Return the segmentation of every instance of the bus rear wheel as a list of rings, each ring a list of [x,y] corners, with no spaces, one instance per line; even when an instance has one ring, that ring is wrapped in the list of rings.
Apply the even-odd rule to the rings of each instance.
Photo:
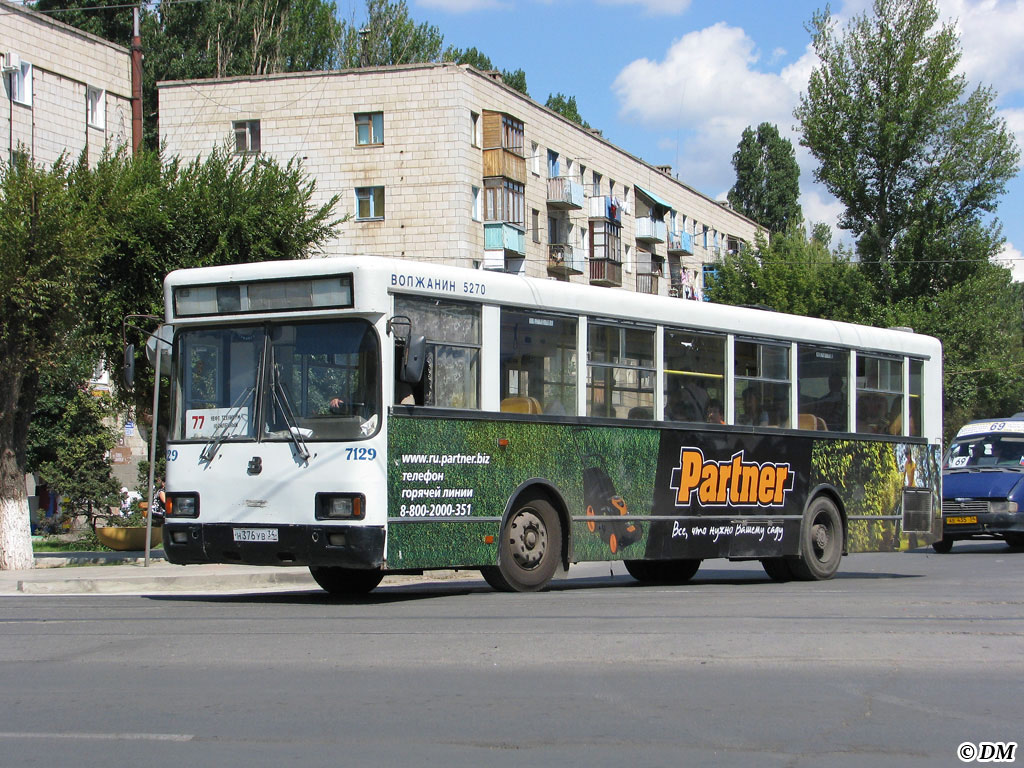
[[[557,568],[562,550],[562,529],[559,517],[553,506],[544,499],[531,499],[519,504],[508,517],[502,528],[499,544],[498,565],[482,568],[481,572],[488,584],[498,591],[519,592],[539,591],[549,583]]]
[[[828,497],[820,496],[813,501],[804,514],[800,534],[799,559],[792,560],[789,564],[794,576],[800,580],[811,581],[831,579],[837,573],[843,550],[843,532],[842,519],[836,506]]]
[[[636,580],[645,583],[676,585],[688,582],[697,573],[702,561],[698,559],[678,559],[674,560],[653,561],[647,560],[625,560],[624,564],[628,573]]]
[[[319,586],[331,595],[346,596],[362,595],[371,592],[381,581],[384,574],[380,569],[356,569],[333,566],[310,566],[310,573]]]

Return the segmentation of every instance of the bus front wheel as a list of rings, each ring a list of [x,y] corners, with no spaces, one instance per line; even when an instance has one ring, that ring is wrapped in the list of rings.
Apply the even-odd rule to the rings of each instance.
[[[828,497],[820,496],[813,501],[804,514],[800,534],[799,559],[792,560],[789,564],[796,578],[807,581],[824,580],[832,578],[838,570],[843,548],[843,532],[842,519],[836,506]]]
[[[310,572],[317,584],[331,595],[348,596],[367,594],[380,584],[384,573],[378,569],[357,569],[333,566],[310,566]]]
[[[562,551],[562,531],[560,519],[554,507],[544,499],[531,499],[519,504],[508,517],[501,530],[498,555],[498,565],[483,567],[481,572],[488,584],[498,591],[519,592],[539,591],[547,585],[556,571]]]

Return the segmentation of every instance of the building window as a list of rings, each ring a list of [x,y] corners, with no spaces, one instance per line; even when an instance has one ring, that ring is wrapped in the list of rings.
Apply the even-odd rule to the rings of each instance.
[[[259,153],[261,148],[260,131],[260,120],[233,121],[233,128],[235,136],[236,153],[241,154],[254,154]]]
[[[471,145],[474,147],[481,147],[481,138],[480,133],[481,127],[479,114],[471,111]]]
[[[482,199],[481,189],[476,186],[472,186],[472,220],[480,222],[482,219],[481,215]]]
[[[540,150],[538,142],[531,142],[531,152],[529,161],[531,172],[536,175],[540,175]]]
[[[548,178],[551,179],[558,178],[560,174],[559,154],[552,150],[548,150],[547,154],[548,156]]]
[[[540,243],[541,239],[539,227],[539,211],[535,209],[532,209],[532,220],[531,229],[533,242]]]
[[[357,207],[357,220],[379,220],[385,218],[385,199],[383,186],[355,188]]]
[[[357,145],[382,145],[384,141],[383,112],[374,112],[372,113],[356,113],[355,118]]]
[[[485,221],[510,223],[521,227],[524,226],[524,185],[518,182],[498,177],[485,179]]]
[[[105,90],[88,86],[86,94],[87,104],[87,119],[90,126],[101,130],[105,129]]]
[[[502,147],[507,150],[511,151],[520,156],[524,156],[524,122],[507,115],[502,115]]]
[[[593,174],[591,195],[597,197],[601,196],[602,175],[594,170]]]
[[[32,106],[32,82],[33,68],[31,64],[27,62],[20,62],[20,68],[14,71],[9,74],[9,90],[11,98],[14,102],[27,106]]]

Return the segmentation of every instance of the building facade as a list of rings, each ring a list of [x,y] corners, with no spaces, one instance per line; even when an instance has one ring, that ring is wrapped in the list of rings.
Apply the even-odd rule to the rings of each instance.
[[[106,145],[117,146],[131,141],[131,51],[22,6],[0,0],[0,68],[3,72],[5,114],[0,115],[0,160],[7,161],[22,152],[37,164],[51,165],[64,153],[73,161],[85,150],[90,163],[95,163]]]
[[[726,253],[754,240],[757,224],[675,179],[668,168],[652,166],[501,83],[494,75],[451,63],[160,83],[159,88],[161,139],[170,154],[192,159],[224,143],[237,153],[264,153],[284,162],[297,157],[317,184],[317,205],[339,194],[337,214],[348,216],[324,255],[379,254],[690,298],[702,296],[703,272]]]

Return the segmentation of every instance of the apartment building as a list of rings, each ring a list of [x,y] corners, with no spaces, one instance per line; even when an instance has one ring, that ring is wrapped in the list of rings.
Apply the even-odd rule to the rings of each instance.
[[[690,298],[701,298],[703,268],[754,239],[756,224],[674,178],[669,168],[653,166],[501,83],[497,75],[450,63],[160,83],[159,88],[161,138],[169,153],[191,159],[225,143],[237,152],[269,154],[282,162],[298,157],[317,184],[318,203],[340,194],[337,214],[349,216],[336,239],[326,246],[326,255],[379,254]]]
[[[114,146],[130,142],[132,133],[131,81],[131,51],[20,5],[0,0],[0,68],[3,74],[4,114],[0,114],[0,159],[9,160],[18,153],[27,154],[36,164],[51,165],[63,153],[75,161],[84,149],[91,164],[97,161],[107,143]]]

